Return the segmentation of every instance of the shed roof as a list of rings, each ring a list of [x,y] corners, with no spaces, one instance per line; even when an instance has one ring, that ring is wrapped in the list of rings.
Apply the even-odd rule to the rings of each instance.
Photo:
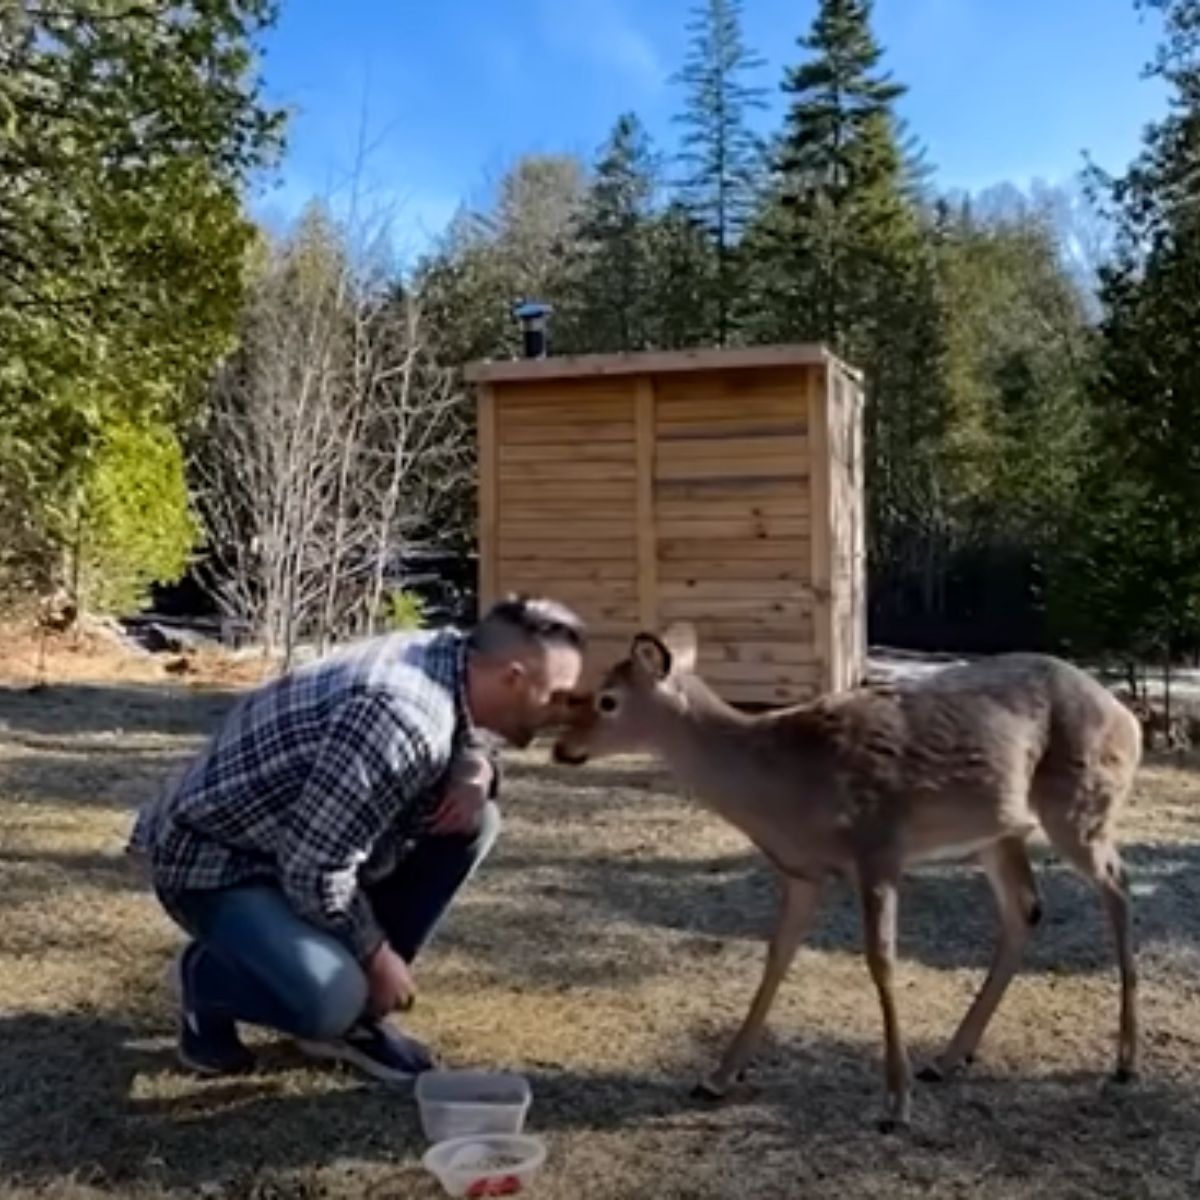
[[[486,360],[469,364],[465,371],[467,381],[475,383],[495,383],[689,372],[812,366],[822,366],[839,361],[827,348],[818,344],[785,344],[739,348],[681,350],[571,356],[550,356],[538,359]],[[855,369],[841,364],[857,376]]]

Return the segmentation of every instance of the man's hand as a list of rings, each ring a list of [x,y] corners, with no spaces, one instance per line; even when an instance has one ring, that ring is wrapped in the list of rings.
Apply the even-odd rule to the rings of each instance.
[[[430,829],[434,834],[472,834],[478,831],[483,810],[487,802],[493,771],[491,764],[485,758],[472,761],[469,773],[451,779],[437,808],[432,815]]]
[[[384,941],[368,961],[366,972],[368,987],[368,1004],[371,1014],[381,1019],[394,1010],[408,1011],[415,999],[415,986],[407,963]]]

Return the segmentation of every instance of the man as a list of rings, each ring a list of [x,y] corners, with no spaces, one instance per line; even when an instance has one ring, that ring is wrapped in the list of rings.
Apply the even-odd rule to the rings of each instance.
[[[345,1061],[386,1082],[403,1082],[432,1064],[430,1051],[383,1018],[415,997],[410,966],[457,892],[484,858],[498,834],[495,765],[486,751],[485,731],[522,748],[555,716],[560,696],[578,683],[584,643],[582,624],[572,612],[550,601],[511,598],[494,606],[468,636],[454,630],[371,639],[272,681],[244,698],[181,780],[138,816],[129,849],[146,854],[155,891],[165,910],[192,938],[175,965],[181,1010],[179,1056],[188,1067],[210,1075],[251,1069],[254,1058],[238,1037],[237,1022],[266,1026],[293,1037],[314,1056]]]

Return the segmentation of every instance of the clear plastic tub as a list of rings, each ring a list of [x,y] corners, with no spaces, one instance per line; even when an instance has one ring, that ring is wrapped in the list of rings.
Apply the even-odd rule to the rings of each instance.
[[[540,1139],[527,1136],[492,1134],[453,1139],[436,1144],[425,1153],[423,1164],[438,1180],[449,1196],[475,1198],[516,1195],[525,1191],[545,1161],[546,1149]]]
[[[421,1073],[416,1080],[415,1094],[423,1130],[431,1143],[474,1135],[521,1134],[532,1097],[530,1085],[524,1077],[513,1073],[435,1070]]]

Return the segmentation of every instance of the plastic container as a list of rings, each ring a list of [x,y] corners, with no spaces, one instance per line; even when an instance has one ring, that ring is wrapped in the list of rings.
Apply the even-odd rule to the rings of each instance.
[[[448,1140],[435,1144],[424,1155],[423,1164],[439,1181],[449,1196],[475,1198],[519,1195],[526,1190],[545,1161],[546,1151],[544,1143],[536,1137],[507,1134],[490,1134]]]
[[[429,1141],[434,1143],[473,1135],[521,1133],[532,1098],[530,1085],[524,1077],[513,1073],[468,1071],[435,1071],[422,1072],[417,1078],[415,1093],[423,1129]]]

